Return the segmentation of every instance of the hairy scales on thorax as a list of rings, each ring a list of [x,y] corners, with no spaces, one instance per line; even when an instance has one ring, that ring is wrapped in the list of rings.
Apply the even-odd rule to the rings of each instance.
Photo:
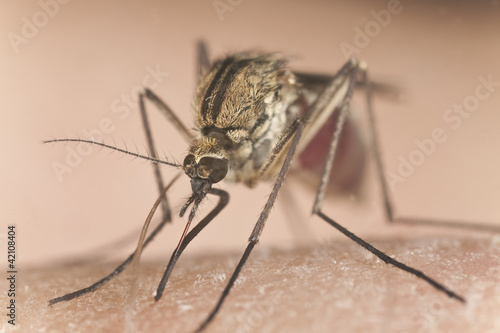
[[[249,186],[255,185],[255,175],[261,168],[283,132],[297,116],[297,108],[289,107],[296,102],[299,94],[295,78],[292,72],[285,67],[286,59],[277,54],[269,54],[242,52],[216,61],[211,68],[201,79],[196,91],[195,103],[196,127],[200,134],[197,140],[192,143],[184,163],[185,172],[191,177],[207,179],[211,173],[217,173],[217,177],[212,177],[211,184],[224,179],[235,182],[243,182]],[[225,166],[220,160],[227,161]]]

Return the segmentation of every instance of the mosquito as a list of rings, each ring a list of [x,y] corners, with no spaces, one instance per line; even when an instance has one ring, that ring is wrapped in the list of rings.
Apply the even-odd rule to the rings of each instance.
[[[210,64],[206,44],[198,42],[198,72],[200,76],[194,100],[196,135],[185,126],[168,105],[149,89],[145,89],[139,96],[139,105],[148,145],[149,155],[143,155],[100,142],[82,139],[55,139],[44,142],[83,142],[99,146],[153,162],[153,166],[160,195],[147,218],[136,251],[132,254],[110,274],[90,286],[50,300],[50,305],[76,298],[96,290],[123,271],[132,261],[137,262],[141,252],[172,218],[166,193],[176,177],[168,186],[164,185],[159,166],[165,165],[182,170],[190,179],[192,193],[180,210],[180,218],[191,208],[185,228],[165,270],[154,296],[156,302],[161,298],[171,273],[180,255],[191,241],[225,208],[229,201],[229,193],[216,186],[222,180],[241,183],[251,187],[262,181],[274,181],[274,185],[249,238],[247,246],[226,286],[213,309],[198,327],[197,332],[203,332],[220,310],[251,253],[258,242],[294,157],[304,151],[328,119],[335,117],[335,123],[312,210],[313,213],[386,263],[412,274],[453,299],[465,304],[465,299],[457,293],[420,271],[392,258],[346,229],[322,211],[323,202],[342,131],[348,118],[351,98],[356,85],[360,82],[365,91],[365,99],[370,125],[370,135],[388,218],[394,220],[393,211],[379,151],[371,99],[371,88],[365,63],[350,58],[334,76],[326,76],[294,72],[287,67],[287,59],[278,53],[244,52],[230,54]],[[181,165],[158,157],[145,108],[145,99],[151,101],[179,131],[189,144],[189,150]],[[218,202],[213,209],[190,230],[190,226],[200,205],[208,195],[218,197]],[[161,204],[163,212],[162,220],[146,238],[146,230],[156,209]]]

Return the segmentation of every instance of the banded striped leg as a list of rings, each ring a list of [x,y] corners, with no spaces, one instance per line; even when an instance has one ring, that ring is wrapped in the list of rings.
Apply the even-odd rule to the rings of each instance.
[[[212,320],[218,312],[233,286],[253,249],[258,242],[272,207],[277,197],[279,191],[284,181],[286,175],[288,171],[304,128],[304,124],[302,122],[298,122],[298,124],[295,128],[290,144],[290,148],[288,151],[282,150],[283,153],[286,153],[286,157],[277,179],[265,205],[251,234],[248,245],[236,267],[229,281],[215,306],[206,319],[197,330],[197,332],[203,331]]]
[[[155,148],[154,141],[148,119],[144,102],[144,98],[146,98],[154,103],[158,108],[179,131],[188,142],[195,136],[188,131],[186,127],[169,107],[156,95],[147,88],[145,91],[139,95],[139,104],[141,116],[150,155],[153,159],[158,160],[158,155]],[[122,273],[125,268],[131,263],[134,257],[133,253],[109,274],[90,286],[76,291],[50,300],[49,305],[51,306],[62,301],[67,301],[97,290],[112,279]],[[171,213],[165,191],[164,183],[159,168],[158,163],[153,163],[154,171],[160,197],[163,197],[162,204],[163,217],[161,221],[146,239],[143,245],[144,249],[162,229],[166,223],[171,222]],[[217,193],[212,193],[220,197],[220,202],[200,223],[205,221],[205,225],[214,218],[210,215],[217,214],[227,203],[224,194]],[[204,44],[201,41],[198,46],[198,61],[199,63],[198,68],[204,68],[208,62],[208,55]]]
[[[194,134],[190,132],[187,128],[168,105],[150,89],[146,88],[144,92],[139,95],[139,102],[142,121],[150,155],[157,159],[158,157],[144,102],[144,97],[152,102],[153,102],[158,109],[179,132],[188,143],[194,138]],[[198,79],[210,66],[208,53],[206,44],[202,41],[197,42],[197,71]],[[160,172],[159,165],[155,163],[153,166],[155,176],[159,193],[161,193],[164,187],[163,184],[164,183]],[[163,219],[171,220],[171,213],[169,208],[167,196],[165,196],[162,205],[163,215]]]
[[[395,223],[416,224],[429,226],[448,227],[468,229],[490,232],[500,232],[500,228],[499,226],[484,222],[471,224],[465,221],[447,220],[441,220],[429,218],[420,218],[397,216],[391,197],[388,184],[385,175],[385,168],[382,160],[382,156],[377,133],[376,121],[371,102],[371,86],[368,80],[366,72],[364,71],[361,78],[364,86],[366,87],[366,100],[369,125],[369,135],[375,159],[375,163],[378,181],[380,185],[383,197],[384,209],[388,220]]]
[[[390,264],[411,274],[425,281],[440,291],[446,294],[450,297],[465,303],[465,299],[420,271],[406,265],[390,257],[355,235],[326,215],[321,210],[324,196],[339,139],[341,131],[349,109],[349,105],[356,81],[358,73],[361,69],[364,82],[367,88],[367,100],[369,107],[371,104],[370,99],[369,82],[365,68],[360,68],[360,66],[356,61],[351,61],[352,70],[349,74],[349,88],[339,111],[340,112],[337,124],[331,140],[330,147],[325,163],[320,182],[313,209],[313,214],[317,215],[349,238],[357,243],[378,257],[387,264]]]

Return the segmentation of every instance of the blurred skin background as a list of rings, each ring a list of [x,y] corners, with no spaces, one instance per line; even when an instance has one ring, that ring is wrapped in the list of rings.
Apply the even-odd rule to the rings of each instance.
[[[1,178],[2,229],[3,238],[8,224],[17,224],[19,262],[26,267],[47,267],[59,261],[95,255],[105,246],[127,239],[126,246],[112,246],[105,251],[106,258],[119,260],[132,250],[143,222],[157,195],[151,165],[94,148],[89,154],[71,161],[70,172],[58,173],[53,168],[67,162],[68,152],[77,148],[73,145],[41,145],[44,139],[93,136],[104,129],[104,141],[144,152],[145,140],[136,101],[139,89],[146,85],[165,100],[188,126],[192,127],[192,100],[196,83],[195,42],[201,38],[207,41],[211,57],[246,49],[281,52],[291,57],[290,68],[299,70],[334,74],[351,55],[368,62],[370,79],[396,87],[397,95],[374,95],[374,105],[382,153],[387,171],[397,174],[401,164],[421,148],[417,144],[433,137],[433,131],[441,129],[440,142],[391,192],[397,212],[404,216],[451,219],[499,224],[500,162],[498,151],[500,115],[497,108],[500,104],[500,5],[495,1],[470,2],[394,1],[337,2],[317,1],[224,1],[60,2],[46,0],[3,3],[0,19],[4,37],[0,52],[1,98],[0,144],[3,158]],[[240,185],[220,184],[231,193],[231,204],[192,244],[185,254],[233,251],[242,252],[271,185],[265,182],[252,191]],[[412,227],[391,228],[386,223],[371,160],[367,166],[362,193],[356,196],[329,197],[324,210],[339,222],[365,238],[417,237],[429,231]],[[309,218],[317,180],[311,179],[312,186],[290,183],[288,190],[292,195],[300,217],[310,230],[313,238],[340,238],[335,231],[317,218]],[[148,106],[157,148],[169,158],[182,162],[188,146],[177,132],[152,106]],[[281,200],[275,207],[261,238],[261,246],[292,246],[300,241],[300,234],[287,227],[287,201]],[[180,237],[185,221],[176,217],[145,253],[146,258],[167,259]],[[190,194],[188,179],[183,176],[169,195],[175,214]],[[363,140],[367,141],[363,96],[358,91],[352,107]],[[163,167],[165,179],[173,178],[176,171]],[[214,204],[213,198],[203,205],[200,217]],[[459,105],[470,107],[474,111],[458,112]]]

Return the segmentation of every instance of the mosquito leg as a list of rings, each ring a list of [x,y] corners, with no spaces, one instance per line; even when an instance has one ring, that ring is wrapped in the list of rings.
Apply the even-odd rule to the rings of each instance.
[[[338,109],[339,106],[343,101],[348,89],[348,81],[351,72],[357,68],[358,64],[356,60],[352,59],[345,63],[342,67],[331,79],[328,84],[313,89],[314,91],[318,90],[318,95],[314,102],[306,111],[304,120],[307,125],[304,130],[304,134],[297,149],[300,155],[309,144],[326,122]],[[307,87],[307,82],[303,85]]]
[[[322,174],[313,209],[313,213],[317,213],[320,209],[324,197],[331,172],[334,156],[336,152],[342,129],[348,114],[350,102],[355,85],[358,72],[358,68],[357,67],[350,73],[349,80],[348,89],[344,97],[342,104],[340,108],[340,112],[332,138]]]
[[[299,77],[299,82],[308,85],[314,84],[322,87],[318,97],[314,104],[305,112],[305,121],[308,123],[297,149],[300,152],[303,148],[307,146],[309,136],[309,140],[313,137],[308,134],[315,134],[314,129],[318,129],[324,120],[332,116],[332,114],[337,109],[345,94],[350,73],[357,68],[357,62],[354,60],[350,60],[340,69],[336,75],[332,76],[298,73],[294,72],[295,75]],[[281,150],[288,146],[289,141],[298,123],[296,119],[284,133],[268,159],[261,170],[259,176],[261,176],[275,163],[280,162],[275,158],[280,155]],[[282,195],[287,194],[290,201],[292,199],[291,193],[282,192]],[[303,232],[307,233],[306,229],[301,228]]]
[[[158,158],[153,139],[144,102],[144,97],[154,103],[157,107],[176,128],[180,133],[188,142],[192,140],[194,136],[166,103],[152,91],[146,87],[145,92],[140,94],[139,99],[141,115],[150,153],[154,158]],[[207,70],[210,65],[209,62],[207,48],[203,41],[199,41],[197,46],[198,50],[198,72]],[[163,180],[157,164],[154,164],[155,176],[157,180],[159,191],[161,192],[163,188]],[[165,202],[162,207],[165,215],[170,215],[170,212],[166,206],[168,204],[166,196],[165,198]]]
[[[349,109],[350,102],[356,81],[358,70],[354,70],[350,76],[349,87],[344,100],[341,106],[339,118],[330,144],[330,148],[325,163],[313,210],[313,213],[317,215],[349,238],[357,243],[378,257],[383,261],[416,276],[425,281],[440,291],[445,293],[450,297],[465,303],[464,298],[458,295],[441,284],[426,275],[422,272],[406,265],[390,257],[355,235],[324,214],[321,210],[321,208],[326,187],[335,155],[335,153],[342,128]]]
[[[367,250],[375,255],[387,264],[390,264],[415,276],[425,281],[431,285],[438,290],[444,292],[448,296],[456,299],[461,302],[465,303],[465,299],[428,276],[424,273],[403,263],[392,258],[357,236],[342,226],[331,219],[320,210],[316,212],[318,216],[338,230],[349,238],[354,241]]]
[[[418,224],[432,226],[439,226],[461,228],[480,230],[490,232],[500,232],[500,227],[486,223],[472,223],[446,220],[438,220],[427,218],[417,218],[399,217],[395,212],[393,203],[385,175],[385,169],[382,157],[377,131],[376,121],[372,106],[372,88],[366,71],[362,71],[361,76],[362,76],[361,80],[366,90],[366,109],[368,114],[369,126],[369,135],[374,155],[378,182],[380,183],[383,199],[384,208],[387,218],[390,222],[399,223]]]
[[[141,115],[143,126],[147,141],[149,153],[153,158],[158,159],[158,155],[155,146],[145,107],[143,94],[141,93],[139,96],[139,103]],[[162,210],[163,214],[162,221],[164,220],[170,222],[172,221],[171,211],[168,202],[168,198],[165,194],[162,204]],[[158,189],[161,194],[164,188],[164,184],[158,163],[153,163],[153,167]]]
[[[196,68],[197,66],[196,72],[197,76],[196,78],[196,82],[200,82],[199,81],[203,74],[207,72],[208,71],[210,66],[210,62],[208,54],[207,47],[206,43],[202,40],[197,41],[197,63]]]
[[[90,286],[65,295],[49,300],[49,306],[51,306],[62,301],[68,301],[94,291],[95,291],[108,282],[113,278],[121,273],[133,260],[135,256],[137,251],[135,251],[111,273],[105,277]],[[162,219],[161,221],[151,233],[140,247],[140,251],[147,246],[162,229],[169,220],[167,219]],[[159,199],[165,195],[167,190],[174,182],[178,177],[175,177],[169,184],[166,188],[162,189]]]
[[[238,277],[240,272],[245,264],[253,249],[258,242],[272,207],[277,197],[279,191],[284,181],[295,153],[296,149],[304,128],[304,124],[300,122],[297,127],[282,167],[266,203],[252,232],[249,239],[249,243],[245,251],[216,305],[202,324],[198,327],[197,332],[203,331],[213,319],[218,312],[233,286]]]
[[[174,126],[185,139],[188,143],[195,137],[194,134],[189,131],[185,125],[177,116],[169,106],[159,97],[155,93],[149,89],[145,87],[144,95],[147,99],[154,103],[157,107],[167,119],[170,123],[171,122]]]
[[[178,180],[182,173],[178,173],[171,181],[162,191],[150,211],[143,226],[137,245],[133,260],[131,265],[134,270],[138,271],[139,264],[141,255],[144,248],[144,241],[146,237],[149,226],[154,215],[159,205],[163,202],[163,198],[165,197],[167,192],[176,180]]]
[[[261,177],[278,161],[277,157],[282,156],[282,152],[286,146],[287,148],[300,122],[309,123],[304,131],[304,135],[298,146],[297,150],[300,152],[305,148],[315,132],[323,123],[335,110],[337,101],[343,97],[342,91],[345,87],[345,83],[348,77],[350,72],[352,72],[356,65],[355,61],[348,61],[331,80],[331,81],[324,89],[311,107],[306,112],[304,119],[295,119],[283,133],[280,139],[274,148],[270,156],[257,175],[257,179]]]
[[[144,92],[139,95],[139,104],[143,126],[147,141],[149,153],[153,158],[158,159],[158,155],[155,146],[144,101],[144,97],[145,97],[154,103],[158,108],[189,142],[194,136],[188,131],[186,127],[169,107],[156,95],[150,90],[146,88]],[[164,184],[158,163],[154,163],[153,167],[157,184],[158,190],[161,193],[164,187]],[[163,218],[171,222],[171,211],[168,202],[168,197],[164,195],[164,199],[162,203]]]
[[[331,97],[332,93],[338,95],[339,90],[344,86],[344,82],[348,75],[353,69],[355,64],[351,60],[341,69],[334,79],[319,96],[318,99],[306,115],[305,119],[296,119],[283,134],[280,140],[274,149],[273,153],[263,167],[260,174],[264,173],[276,159],[278,160],[281,155],[286,153],[286,157],[284,161],[277,179],[265,205],[249,239],[249,243],[245,251],[215,307],[206,319],[200,326],[196,332],[201,332],[210,323],[218,312],[233,286],[239,274],[259,239],[273,205],[287,173],[296,150],[298,150],[299,142],[302,136],[304,129],[304,123],[307,121],[313,121],[323,109],[331,104],[327,97]],[[287,147],[290,141],[290,150],[283,149]]]
[[[219,196],[219,201],[216,207],[213,208],[211,212],[192,229],[174,251],[171,257],[163,275],[160,283],[157,288],[155,295],[155,300],[158,301],[161,297],[168,281],[170,275],[178,259],[184,250],[191,241],[221,212],[229,202],[229,194],[225,191],[220,189],[212,188],[209,192],[209,194]]]
[[[384,167],[381,156],[380,149],[376,127],[374,114],[372,108],[371,87],[368,78],[366,70],[362,72],[362,80],[365,86],[366,102],[366,107],[368,114],[369,118],[370,130],[370,140],[372,144],[372,147],[375,158],[378,179],[381,186],[383,197],[384,203],[384,207],[388,221],[394,221],[394,214],[392,202],[388,188],[386,180],[383,173],[384,171]]]

